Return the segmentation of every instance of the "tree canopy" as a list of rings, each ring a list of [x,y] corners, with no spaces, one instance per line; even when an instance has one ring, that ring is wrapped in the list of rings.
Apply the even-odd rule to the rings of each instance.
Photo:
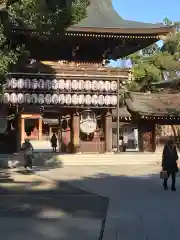
[[[129,90],[138,91],[147,87],[153,83],[164,80],[164,73],[168,72],[169,78],[175,78],[177,77],[176,73],[180,70],[180,36],[179,25],[177,22],[176,25],[177,31],[170,34],[163,40],[162,46],[156,43],[136,53],[127,56],[131,59],[133,66],[132,68],[133,80],[129,86]],[[169,20],[165,18],[164,23],[170,25],[173,23]]]
[[[19,28],[25,30],[32,30],[36,32],[40,36],[45,32],[51,34],[63,33],[69,26],[78,22],[86,16],[87,7],[90,1],[86,0],[23,0],[0,0],[0,56],[1,54],[0,63],[0,85],[4,84],[7,75],[13,65],[17,63],[20,58],[25,55],[26,50],[26,46],[22,45],[14,44],[12,38],[12,31],[14,27]]]

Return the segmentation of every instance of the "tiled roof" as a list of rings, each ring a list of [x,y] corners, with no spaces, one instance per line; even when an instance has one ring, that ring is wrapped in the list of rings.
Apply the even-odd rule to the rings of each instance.
[[[83,31],[83,28],[90,31],[90,28],[93,32],[93,29],[101,29],[107,32],[107,29],[112,30],[108,32],[123,33],[132,33],[147,34],[151,32],[151,34],[166,33],[170,32],[171,27],[167,26],[163,24],[155,24],[139,22],[132,21],[126,20],[120,17],[113,7],[112,4],[112,0],[90,0],[90,4],[88,8],[88,12],[87,17],[83,19],[83,20],[69,28],[69,30],[76,30],[76,28]]]
[[[134,93],[130,92],[126,98],[126,104],[127,108],[130,113],[139,115],[144,116],[176,116],[174,117],[180,116],[180,93],[176,94],[152,93]]]

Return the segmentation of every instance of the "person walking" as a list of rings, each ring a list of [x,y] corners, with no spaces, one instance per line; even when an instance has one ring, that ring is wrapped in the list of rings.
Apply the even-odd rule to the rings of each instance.
[[[51,145],[54,153],[55,151],[56,153],[57,143],[57,138],[55,134],[54,132],[51,138]]]
[[[165,145],[163,150],[162,159],[162,170],[166,172],[166,178],[164,178],[163,184],[164,190],[168,190],[168,184],[167,186],[168,179],[170,176],[171,175],[172,180],[171,189],[172,191],[176,191],[176,186],[175,188],[176,180],[176,174],[178,171],[178,167],[177,163],[178,157],[176,146],[173,140],[174,139],[169,139]]]
[[[24,155],[24,166],[27,171],[30,170],[32,170],[32,167],[33,163],[32,165],[33,150],[34,150],[32,145],[28,139],[27,138],[23,144],[22,143],[21,150],[23,151]]]

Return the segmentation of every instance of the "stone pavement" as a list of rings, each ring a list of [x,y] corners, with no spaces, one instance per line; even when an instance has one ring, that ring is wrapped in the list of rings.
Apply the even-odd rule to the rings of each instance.
[[[56,182],[40,176],[32,174],[26,174],[20,169],[16,169],[12,170],[1,170],[0,173],[0,234],[2,239],[10,240],[13,239],[17,240],[28,239],[40,240],[38,239],[53,240],[59,239],[66,240],[84,239],[91,240],[97,239],[100,235],[102,223],[105,217],[108,205],[108,199],[72,186],[65,182]]]
[[[104,233],[103,240],[161,240],[159,239],[170,240],[170,239],[179,240],[180,232],[179,222],[180,210],[180,206],[179,202],[180,196],[180,176],[177,177],[177,192],[165,191],[162,188],[161,181],[159,178],[159,173],[160,167],[156,165],[152,166],[146,165],[133,165],[129,166],[125,165],[117,166],[105,166],[65,166],[60,169],[55,169],[36,173],[58,181],[64,180],[76,187],[90,191],[109,198],[110,202],[107,214]]]

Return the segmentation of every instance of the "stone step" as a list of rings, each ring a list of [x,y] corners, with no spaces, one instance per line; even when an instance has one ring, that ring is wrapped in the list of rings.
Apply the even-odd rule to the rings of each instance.
[[[54,158],[59,161],[60,161],[62,165],[120,165],[139,164],[159,164],[161,161],[161,155],[155,154],[140,154],[136,153],[134,154],[87,154],[67,155],[58,155]]]

